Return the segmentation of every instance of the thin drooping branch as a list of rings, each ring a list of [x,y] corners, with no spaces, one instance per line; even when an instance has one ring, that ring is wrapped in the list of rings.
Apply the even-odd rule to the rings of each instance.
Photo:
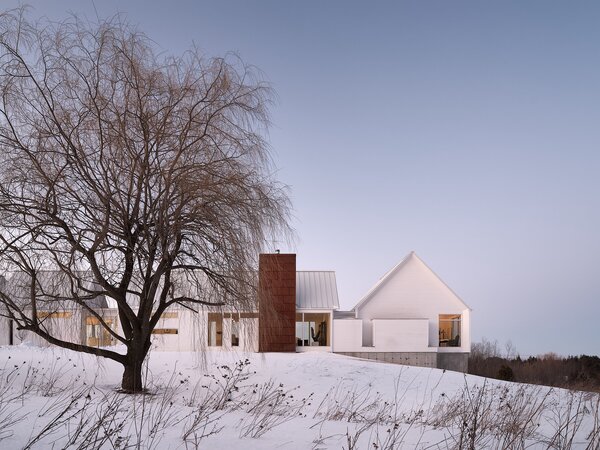
[[[276,181],[266,138],[272,92],[252,68],[232,54],[222,58],[208,58],[195,48],[178,57],[158,55],[151,40],[119,19],[88,23],[75,17],[63,23],[28,23],[22,9],[0,14],[0,164],[0,225],[3,247],[0,251],[0,265],[7,279],[0,289],[0,302],[19,329],[30,331],[53,344],[114,359],[128,368],[139,368],[150,346],[152,331],[168,308],[200,309],[219,305],[242,309],[253,308],[257,256],[266,243],[290,232],[287,223],[290,208],[285,186]],[[74,308],[93,318],[112,338],[126,346],[126,355],[65,340],[45,326],[49,313]],[[115,330],[104,314],[108,306],[116,310],[120,327]]]

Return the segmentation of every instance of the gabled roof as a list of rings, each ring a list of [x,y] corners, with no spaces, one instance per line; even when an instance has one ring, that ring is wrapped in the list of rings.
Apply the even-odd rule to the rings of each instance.
[[[390,279],[405,266],[407,262],[414,258],[423,264],[465,307],[471,311],[471,308],[447,285],[424,261],[416,255],[415,251],[411,251],[407,256],[403,258],[400,262],[385,274],[363,297],[351,310],[356,312],[359,309],[372,298],[375,293]]]
[[[313,309],[334,310],[339,309],[339,303],[335,273],[332,271],[296,271],[296,309]]]

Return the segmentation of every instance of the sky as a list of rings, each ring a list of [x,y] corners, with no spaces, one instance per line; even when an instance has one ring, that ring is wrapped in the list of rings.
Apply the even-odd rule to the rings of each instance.
[[[92,19],[121,13],[152,38],[165,53],[180,54],[194,43],[212,57],[235,51],[246,62],[258,66],[277,93],[269,137],[280,181],[290,186],[297,241],[292,245],[282,245],[281,251],[297,252],[298,270],[336,270],[341,307],[349,310],[385,272],[413,250],[472,308],[472,338],[513,342],[519,354],[600,354],[600,2],[513,1],[493,2],[468,1],[362,2],[338,1],[197,1],[31,0],[31,17],[65,18],[69,11]],[[9,8],[24,2],[5,0],[2,7]]]

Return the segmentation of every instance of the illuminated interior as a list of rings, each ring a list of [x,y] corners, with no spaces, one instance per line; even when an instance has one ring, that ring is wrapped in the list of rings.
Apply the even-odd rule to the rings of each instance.
[[[330,346],[330,314],[326,313],[296,313],[296,332],[297,346]]]
[[[208,313],[208,346],[222,346],[223,322],[223,314],[219,313]]]
[[[439,316],[439,347],[460,347],[461,323],[461,314],[443,314]]]

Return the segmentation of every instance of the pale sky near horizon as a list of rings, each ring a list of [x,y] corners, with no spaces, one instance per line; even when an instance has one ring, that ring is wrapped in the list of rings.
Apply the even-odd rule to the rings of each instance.
[[[94,18],[96,9],[101,18],[120,12],[151,37],[164,52],[179,54],[194,42],[212,57],[233,51],[262,70],[278,94],[278,103],[273,107],[270,139],[280,180],[290,186],[298,241],[294,247],[280,250],[297,252],[298,269],[336,270],[341,306],[349,310],[383,274],[413,249],[472,309],[473,339],[511,340],[522,355],[555,352],[561,354],[600,354],[600,2],[516,1],[512,2],[446,1],[393,2],[303,1],[115,1],[67,0],[30,0],[32,17],[66,18],[68,11]],[[9,0],[2,3],[6,9],[24,2]]]

